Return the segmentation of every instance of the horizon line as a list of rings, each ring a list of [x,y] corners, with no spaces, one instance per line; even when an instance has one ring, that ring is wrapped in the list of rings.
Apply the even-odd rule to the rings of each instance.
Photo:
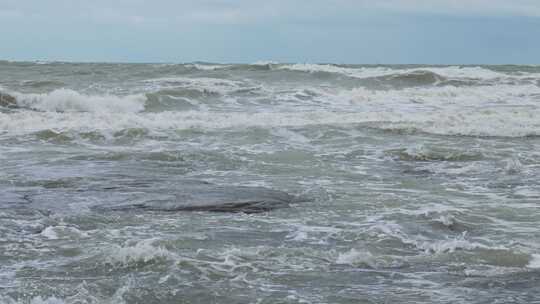
[[[0,59],[0,62],[17,63],[40,63],[44,64],[55,63],[78,64],[154,64],[187,65],[191,64],[216,65],[265,65],[272,64],[276,65],[291,64],[304,64],[327,65],[336,65],[334,66],[345,65],[372,66],[383,66],[387,65],[404,66],[523,66],[540,67],[540,63],[379,63],[361,63],[329,62],[314,62],[304,61],[292,62],[269,60],[259,60],[252,62],[219,62],[199,60],[193,61],[187,61],[183,62],[179,61],[139,61],[105,60],[70,60],[66,59],[58,60],[36,59],[29,60],[9,59]]]

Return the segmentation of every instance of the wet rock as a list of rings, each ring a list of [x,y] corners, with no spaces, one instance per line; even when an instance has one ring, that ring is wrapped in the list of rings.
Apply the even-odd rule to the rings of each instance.
[[[234,213],[256,213],[268,211],[279,208],[287,207],[292,203],[304,201],[302,199],[284,192],[260,187],[248,187],[236,186],[230,187],[201,184],[194,187],[193,186],[174,194],[174,199],[151,200],[140,203],[125,204],[110,206],[101,206],[97,209],[104,210],[120,211],[129,210],[162,211],[167,212],[190,211],[229,212]]]
[[[3,107],[11,108],[16,107],[17,103],[15,97],[12,96],[8,94],[1,92],[0,93],[0,106]]]

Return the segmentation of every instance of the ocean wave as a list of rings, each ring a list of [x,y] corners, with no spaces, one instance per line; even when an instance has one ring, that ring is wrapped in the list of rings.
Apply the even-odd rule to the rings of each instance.
[[[302,72],[315,73],[319,72],[341,74],[347,76],[358,78],[371,78],[384,76],[388,76],[394,74],[397,70],[384,67],[363,67],[355,68],[343,67],[335,65],[325,64],[293,64],[289,65],[281,65],[275,68],[279,70],[286,70]]]
[[[464,250],[487,249],[491,248],[481,243],[468,241],[462,235],[461,237],[444,240],[430,241],[417,241],[417,240],[409,242],[413,245],[426,253],[436,254],[447,253],[452,253],[458,250]]]
[[[286,127],[320,125],[360,125],[389,132],[406,133],[421,132],[444,135],[489,136],[513,137],[540,136],[540,87],[532,85],[504,85],[484,87],[421,87],[387,90],[372,90],[362,87],[350,89],[339,89],[323,87],[303,87],[290,90],[277,90],[267,87],[259,87],[240,81],[209,78],[190,78],[174,77],[147,80],[149,93],[120,96],[112,95],[88,95],[64,88],[41,94],[28,94],[16,92],[0,93],[0,108],[9,109],[0,112],[0,132],[11,134],[22,134],[46,131],[41,137],[63,139],[58,136],[68,131],[82,132],[107,131],[113,132],[136,129],[154,131],[196,129],[220,129],[250,127]],[[455,155],[450,151],[395,151],[394,155],[405,160],[442,160],[477,159],[479,155]]]
[[[338,126],[357,125],[393,132],[422,132],[443,135],[486,136],[511,137],[540,136],[540,110],[524,108],[510,111],[503,109],[481,110],[464,110],[452,112],[443,112],[413,113],[385,111],[377,112],[359,112],[355,113],[331,111],[279,112],[218,112],[196,111],[145,113],[123,112],[79,112],[69,113],[25,111],[12,113],[0,113],[0,132],[14,135],[32,133],[48,130],[57,133],[67,131],[85,132],[100,131],[117,132],[122,130],[137,129],[155,131],[201,129],[208,130],[253,127],[271,128],[276,127],[305,127],[321,125],[334,125]]]
[[[378,238],[385,237],[392,238],[402,243],[402,244],[411,246],[427,254],[438,254],[446,252],[453,252],[459,249],[473,249],[485,245],[470,242],[465,239],[466,234],[465,233],[458,237],[440,240],[434,240],[428,239],[421,235],[408,235],[404,230],[402,226],[396,223],[391,222],[387,223],[378,223],[370,229],[374,231]]]
[[[373,269],[402,267],[404,264],[404,262],[393,257],[385,256],[377,256],[373,254],[366,250],[358,250],[354,248],[346,252],[340,253],[338,254],[335,264],[344,264],[351,265],[356,267],[361,266]]]
[[[526,266],[530,268],[539,269],[540,267],[540,254],[532,254],[531,257],[529,264]]]
[[[491,70],[483,67],[465,66],[420,67],[408,68],[393,68],[381,66],[365,67],[353,67],[325,64],[292,64],[288,65],[278,65],[276,69],[313,73],[321,72],[338,74],[361,79],[383,77],[391,76],[396,77],[413,77],[418,76],[423,77],[428,76],[436,78],[453,79],[472,79],[491,80],[505,78],[513,78],[517,79],[532,78],[540,78],[540,73],[535,73],[509,74]]]
[[[311,100],[327,105],[336,106],[368,107],[372,106],[373,110],[400,109],[406,112],[428,110],[448,110],[448,112],[457,111],[461,109],[478,107],[509,106],[515,107],[526,106],[537,107],[540,101],[540,87],[532,85],[498,85],[492,86],[458,87],[454,86],[428,87],[417,87],[400,89],[376,90],[360,87],[347,90],[337,90],[329,88],[310,88],[311,91],[316,93]]]
[[[146,97],[141,94],[124,96],[106,95],[86,95],[70,89],[58,89],[51,92],[42,94],[13,92],[8,94],[3,94],[2,100],[0,106],[5,105],[16,107],[48,112],[117,112],[132,113],[144,110]]]
[[[117,245],[103,251],[104,259],[107,264],[127,266],[141,263],[145,264],[153,262],[168,261],[175,261],[180,258],[174,253],[161,246],[155,244],[159,239],[148,239],[139,241],[133,244],[127,244],[123,246]]]
[[[75,227],[60,225],[56,226],[48,226],[43,229],[39,234],[49,240],[55,240],[63,238],[80,238],[89,236],[86,232],[81,231]]]
[[[21,86],[25,87],[36,88],[57,87],[61,87],[66,85],[66,84],[60,81],[52,80],[27,80],[29,81],[25,81],[21,82]]]
[[[4,296],[0,295],[0,301],[5,304],[59,304],[64,304],[68,303],[66,302],[62,299],[52,296],[53,297],[47,297],[37,296],[32,298],[27,301],[22,301],[24,300],[19,301],[12,298],[8,296]]]
[[[127,95],[113,95],[107,94],[89,95],[69,89],[59,89],[46,93],[34,94],[6,91],[0,91],[0,109],[24,108],[40,111],[65,112],[127,112],[132,113],[146,110],[155,112],[171,110],[210,110],[214,107],[224,106],[236,108],[240,111],[249,111],[249,107],[254,106],[258,107],[272,105],[265,110],[287,109],[291,106],[300,106],[312,110],[326,109],[330,111],[355,112],[359,111],[376,112],[387,111],[394,112],[401,111],[404,115],[413,112],[421,113],[436,112],[455,114],[468,108],[478,112],[482,108],[505,107],[510,112],[521,107],[537,108],[540,101],[540,87],[529,84],[516,85],[476,86],[458,87],[454,86],[408,87],[400,89],[375,90],[362,87],[347,89],[319,86],[303,86],[294,88],[266,86],[254,82],[212,78],[167,77],[144,80],[144,86],[133,91],[142,93]]]
[[[514,157],[506,160],[505,173],[509,174],[510,175],[514,174],[518,174],[522,171],[524,166],[523,165],[518,158]]]
[[[225,69],[232,67],[232,65],[221,65],[204,63],[195,63],[186,65],[188,67],[195,68],[193,69],[204,71],[212,71],[216,70]]]
[[[395,149],[386,151],[387,154],[400,160],[407,161],[468,161],[479,160],[483,158],[482,153],[471,151],[463,151],[447,149],[435,148],[427,147],[422,145],[405,148]]]
[[[409,234],[404,231],[401,225],[394,223],[379,223],[372,228],[376,233],[379,238],[390,237],[405,245],[411,246],[421,253],[417,256],[406,259],[408,262],[423,261],[427,258],[443,260],[447,259],[451,256],[459,254],[461,260],[466,261],[472,264],[491,265],[502,267],[535,268],[539,267],[537,259],[539,255],[528,252],[497,244],[490,244],[482,240],[469,239],[466,232],[461,233],[458,237],[445,237],[437,239],[433,239],[422,234]]]
[[[173,89],[177,90],[182,89],[186,89],[200,92],[201,93],[223,95],[246,87],[245,83],[241,81],[225,79],[204,77],[195,78],[183,77],[163,77],[161,78],[155,78],[143,80],[146,85],[146,89],[153,91],[164,89]]]
[[[408,73],[398,74],[394,74],[387,76],[380,77],[376,77],[376,79],[380,79],[383,81],[388,81],[395,84],[400,85],[425,86],[423,85],[434,85],[441,84],[448,79],[434,72],[430,71],[420,70],[416,70]]]

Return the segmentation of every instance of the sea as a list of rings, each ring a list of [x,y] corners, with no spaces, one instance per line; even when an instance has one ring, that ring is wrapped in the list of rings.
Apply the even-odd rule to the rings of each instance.
[[[540,303],[540,66],[422,65],[362,65],[259,62],[251,64],[218,64],[201,62],[178,64],[85,63],[0,61],[0,304],[185,303]]]

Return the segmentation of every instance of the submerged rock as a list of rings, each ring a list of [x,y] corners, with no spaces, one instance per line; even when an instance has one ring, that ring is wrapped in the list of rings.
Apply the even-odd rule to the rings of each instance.
[[[174,194],[175,199],[165,199],[151,200],[143,202],[104,206],[99,206],[98,209],[103,210],[121,211],[130,210],[162,211],[166,212],[189,211],[201,211],[243,213],[255,213],[268,211],[279,208],[288,207],[291,203],[303,201],[302,199],[284,192],[261,187],[255,187],[233,186],[230,187],[205,184],[201,184],[184,189]]]

